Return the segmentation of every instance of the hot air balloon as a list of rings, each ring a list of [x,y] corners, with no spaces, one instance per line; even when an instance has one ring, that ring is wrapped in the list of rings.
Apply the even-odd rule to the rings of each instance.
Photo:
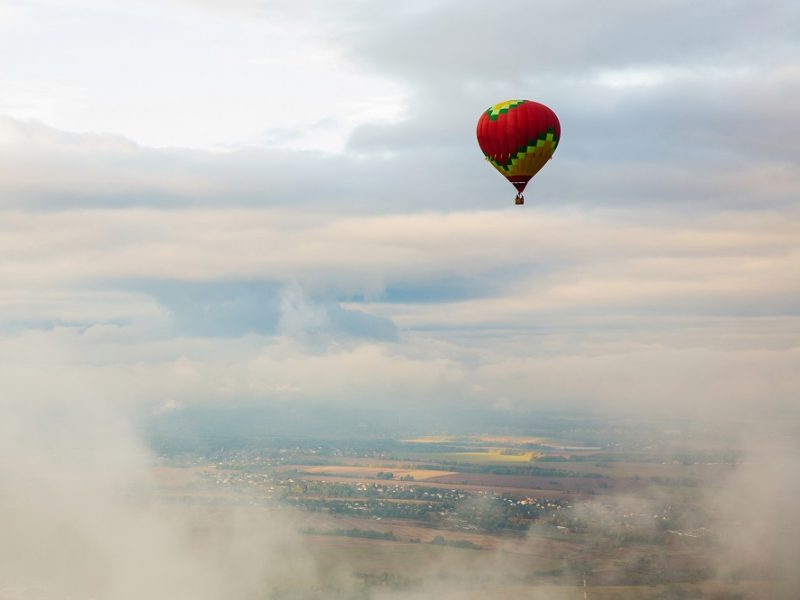
[[[509,100],[493,105],[480,116],[477,126],[477,136],[479,145],[487,160],[517,188],[516,205],[524,204],[523,192],[528,182],[551,158],[560,140],[560,123],[555,113],[548,107],[540,103],[528,100]]]

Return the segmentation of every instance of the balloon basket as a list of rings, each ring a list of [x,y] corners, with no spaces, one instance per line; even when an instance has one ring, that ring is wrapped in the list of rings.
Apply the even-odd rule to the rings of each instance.
[[[524,198],[522,194],[517,194],[516,198],[515,199],[515,205],[523,205],[524,203]]]

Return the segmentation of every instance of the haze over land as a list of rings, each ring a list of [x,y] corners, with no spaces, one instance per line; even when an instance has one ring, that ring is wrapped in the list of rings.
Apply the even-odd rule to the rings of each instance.
[[[198,514],[164,507],[152,464],[175,456],[154,444],[160,430],[212,445],[188,448],[210,464],[218,450],[207,437],[248,438],[240,420],[266,413],[259,426],[285,422],[286,436],[325,438],[320,419],[335,440],[392,442],[424,435],[538,435],[544,415],[593,420],[575,443],[594,436],[605,451],[631,440],[597,422],[667,422],[653,431],[689,428],[683,443],[667,435],[669,452],[694,445],[708,427],[710,452],[736,451],[700,504],[724,520],[715,573],[736,572],[742,557],[765,563],[787,598],[796,580],[797,418],[800,364],[799,277],[800,8],[793,2],[540,3],[414,2],[149,2],[0,2],[0,539],[0,597],[205,598],[258,596],[265,580],[280,588],[285,571],[326,586],[312,543],[291,518],[225,512],[202,544],[195,540]],[[512,206],[513,190],[483,161],[474,139],[474,123],[489,104],[516,96],[542,101],[559,113],[564,135],[552,162],[530,183],[525,207]],[[360,589],[343,567],[337,589]],[[626,447],[625,461],[643,460],[638,446]]]

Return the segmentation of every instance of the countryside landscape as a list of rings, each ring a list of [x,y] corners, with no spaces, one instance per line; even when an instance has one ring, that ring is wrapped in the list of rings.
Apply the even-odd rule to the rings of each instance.
[[[169,420],[150,431],[155,444],[162,444],[157,472],[159,498],[175,505],[221,512],[232,506],[251,512],[284,513],[310,552],[324,584],[303,591],[310,598],[422,597],[497,598],[501,597],[562,598],[744,599],[773,597],[780,586],[769,563],[721,563],[726,536],[754,515],[726,513],[724,496],[745,468],[736,429],[711,428],[686,421],[627,421],[546,414],[524,414],[491,431],[463,433],[470,425],[420,435],[420,427],[403,423],[388,428],[385,421],[397,423],[397,415],[353,413],[336,435],[324,435],[321,421],[306,419],[307,433],[289,436],[268,426],[273,415],[255,410],[225,435],[209,435],[208,426],[220,418],[219,412],[199,413]],[[271,591],[279,599],[280,588]]]

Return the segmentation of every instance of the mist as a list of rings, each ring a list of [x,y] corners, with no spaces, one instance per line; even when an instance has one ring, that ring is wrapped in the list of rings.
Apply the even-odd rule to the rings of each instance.
[[[322,538],[302,534],[311,517],[294,509],[262,506],[248,493],[231,491],[186,503],[185,491],[159,476],[163,460],[153,448],[169,443],[178,453],[189,451],[192,442],[232,444],[255,447],[267,436],[313,436],[326,430],[329,435],[368,438],[435,430],[474,431],[478,420],[466,413],[447,423],[361,409],[307,410],[274,407],[264,412],[262,426],[253,426],[255,413],[230,413],[226,420],[212,411],[176,423],[177,414],[154,415],[148,427],[87,393],[84,397],[5,397],[1,422],[2,456],[0,591],[1,598],[226,598],[365,598],[409,600],[437,594],[442,597],[484,597],[489,585],[495,594],[518,594],[541,573],[549,573],[556,558],[564,564],[562,575],[578,584],[586,577],[589,586],[618,585],[622,577],[636,577],[637,569],[666,559],[663,550],[628,545],[619,515],[644,515],[646,524],[637,526],[637,539],[674,535],[672,528],[690,531],[700,528],[709,534],[706,564],[691,567],[729,582],[756,579],[774,582],[770,597],[791,598],[797,585],[798,521],[791,502],[798,490],[799,454],[794,430],[761,421],[759,438],[724,427],[726,445],[739,453],[728,474],[709,484],[695,513],[667,513],[668,526],[650,516],[655,507],[672,507],[675,498],[666,493],[579,501],[564,523],[570,528],[590,525],[602,533],[596,548],[546,542],[536,534],[470,556],[439,554],[407,575],[399,589],[365,588],[356,563],[343,556],[334,559],[319,550]],[[483,419],[483,430],[534,431],[537,423],[560,418],[557,414],[532,414],[528,423],[511,423],[495,412],[495,423]],[[642,420],[607,417],[608,427],[658,427],[659,419]],[[485,500],[463,504],[458,510],[477,513],[494,510]],[[536,597],[562,598],[563,589],[544,585]],[[720,432],[707,421],[695,420],[690,429]],[[521,551],[541,556],[539,564],[516,559]],[[674,449],[656,460],[674,461]],[[616,558],[614,564],[598,558],[597,552]],[[385,568],[391,572],[393,559],[387,554]],[[752,598],[767,597],[754,590]]]

